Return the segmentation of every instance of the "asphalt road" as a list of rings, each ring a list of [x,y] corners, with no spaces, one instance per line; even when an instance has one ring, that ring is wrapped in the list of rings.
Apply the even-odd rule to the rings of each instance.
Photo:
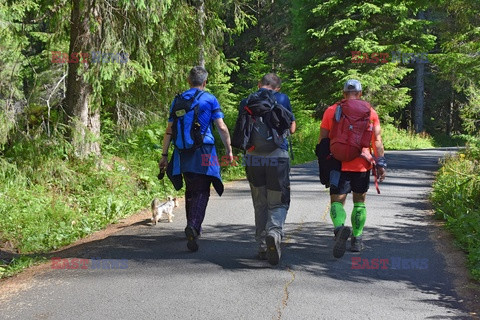
[[[187,252],[183,231],[185,222],[183,206],[175,209],[174,223],[161,223],[154,227],[143,221],[103,240],[82,245],[71,258],[126,259],[122,269],[94,269],[48,270],[35,275],[30,288],[19,292],[0,304],[0,319],[271,319],[470,319],[454,290],[452,275],[447,272],[443,255],[438,252],[428,233],[436,231],[426,217],[429,213],[428,195],[438,162],[447,150],[387,152],[389,167],[387,179],[381,186],[381,194],[377,195],[372,184],[367,200],[367,221],[364,234],[366,249],[361,255],[348,252],[340,259],[332,258],[333,232],[328,210],[329,200],[327,190],[318,182],[316,162],[292,168],[292,201],[287,220],[282,260],[279,266],[271,267],[267,262],[255,260],[253,209],[247,182],[242,180],[228,185],[222,198],[212,192],[199,249],[196,253]],[[350,195],[347,201],[348,225],[352,204]],[[359,257],[368,260],[369,270],[363,260],[357,263]]]

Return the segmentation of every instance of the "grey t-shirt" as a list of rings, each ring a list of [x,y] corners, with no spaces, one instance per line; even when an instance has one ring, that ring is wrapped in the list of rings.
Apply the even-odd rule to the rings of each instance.
[[[264,153],[266,152],[261,152],[253,150],[251,151],[247,151],[246,154],[249,155],[266,157],[271,158],[275,157],[280,158],[289,158],[289,154],[288,151],[281,148],[278,148],[274,150],[275,151]]]

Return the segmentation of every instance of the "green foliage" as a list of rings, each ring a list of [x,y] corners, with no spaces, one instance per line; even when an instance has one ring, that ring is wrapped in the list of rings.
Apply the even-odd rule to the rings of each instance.
[[[466,150],[446,159],[436,178],[433,188],[431,198],[434,205],[437,217],[446,220],[446,226],[455,235],[458,244],[468,255],[468,259],[471,272],[474,278],[480,281],[480,139],[472,139],[469,144]]]
[[[412,69],[398,66],[392,63],[387,63],[376,68],[364,74],[357,69],[352,69],[338,82],[339,94],[343,89],[343,85],[345,81],[351,78],[355,78],[361,81],[364,92],[364,98],[372,104],[375,108],[380,117],[385,122],[390,123],[394,120],[390,115],[402,109],[411,101],[410,90],[405,87],[397,88],[401,81]]]
[[[36,1],[28,0],[23,0],[12,3],[2,2],[0,4],[0,62],[0,101],[6,101],[8,107],[9,99],[20,99],[24,97],[21,89],[22,85],[21,69],[28,63],[27,58],[21,53],[21,48],[28,46],[28,40],[27,33],[32,30],[31,25],[23,25],[22,22],[27,15],[28,10],[34,9],[36,5]]]
[[[299,72],[304,84],[301,90],[304,97],[320,104],[329,104],[340,97],[342,81],[349,77],[360,78],[365,84],[365,95],[378,109],[380,115],[384,121],[406,128],[412,127],[413,107],[408,107],[416,88],[416,74],[412,73],[413,65],[397,64],[351,64],[350,51],[357,51],[370,53],[399,51],[404,52],[428,52],[429,63],[425,67],[425,111],[426,127],[429,133],[445,132],[449,134],[462,132],[462,120],[467,122],[468,106],[476,105],[474,98],[466,88],[471,85],[478,83],[478,55],[472,53],[479,50],[478,31],[478,1],[460,0],[448,0],[432,3],[413,1],[368,1],[360,4],[342,1],[305,1],[293,2],[294,25],[291,40],[299,50],[292,51],[290,66]],[[303,13],[310,10],[315,14],[309,16]]]
[[[419,149],[434,148],[434,143],[433,138],[424,135],[418,134],[413,133],[406,130],[396,128],[390,124],[382,125],[382,139],[384,146],[386,150],[400,150],[415,149]]]
[[[30,267],[36,264],[41,263],[46,261],[46,257],[34,255],[32,256],[20,256],[14,258],[7,264],[0,259],[0,279],[5,277],[9,277],[21,271],[26,268]]]
[[[464,121],[463,125],[467,133],[474,135],[480,133],[480,95],[478,87],[471,85],[466,90],[468,97],[468,102],[461,110],[461,114]]]
[[[431,54],[431,59],[434,65],[432,69],[436,83],[442,84],[438,91],[447,89],[448,95],[442,99],[441,109],[446,111],[443,116],[446,120],[446,134],[457,133],[464,129],[471,134],[476,134],[474,127],[478,128],[478,113],[476,109],[478,102],[478,96],[477,92],[480,85],[480,56],[475,53],[480,51],[480,20],[478,16],[480,9],[480,2],[473,0],[440,0],[432,4],[437,13],[436,20],[436,26],[439,37],[439,49],[436,54]]]
[[[315,151],[315,147],[318,142],[320,123],[313,116],[313,111],[305,111],[298,108],[295,112],[297,126],[297,130],[291,137],[292,146],[294,155],[293,165],[308,162],[316,159]]]
[[[352,63],[352,52],[371,53],[399,51],[406,52],[421,52],[428,51],[435,46],[436,37],[427,31],[430,22],[414,17],[421,7],[418,3],[372,0],[361,3],[335,0],[312,1],[293,1],[292,8],[294,23],[291,39],[295,49],[290,54],[290,66],[296,70],[300,70],[301,86],[299,90],[307,101],[321,105],[329,105],[340,99],[344,82],[349,78],[356,78],[362,81],[365,98],[373,103],[384,122],[392,123],[395,114],[406,107],[411,102],[410,89],[405,86],[405,78],[413,69],[397,63]],[[309,10],[312,14],[306,15]]]
[[[14,128],[15,122],[13,118],[13,112],[8,112],[6,109],[0,110],[0,148],[2,148],[5,143],[6,143],[12,129]]]
[[[1,242],[9,240],[20,253],[40,253],[59,248],[106,226],[147,206],[154,196],[165,198],[167,194],[174,194],[170,183],[161,184],[156,180],[158,153],[153,151],[153,143],[158,141],[161,132],[147,127],[132,135],[124,142],[112,141],[112,144],[119,144],[118,151],[123,157],[105,152],[103,158],[78,161],[70,158],[71,148],[68,143],[59,136],[54,136],[47,139],[42,137],[17,144],[6,152],[5,159],[0,158],[1,163],[0,178],[1,183],[0,192],[4,200],[0,204],[0,218]]]
[[[239,101],[245,98],[250,94],[258,90],[258,83],[265,74],[271,71],[270,66],[266,63],[267,53],[258,49],[256,49],[248,52],[248,60],[244,60],[241,64],[242,68],[242,73],[237,74],[238,80],[238,84],[235,88],[231,88],[234,90]],[[237,102],[235,106],[235,113],[237,110],[239,102]]]
[[[267,62],[267,58],[268,56],[266,52],[262,51],[257,48],[257,49],[248,52],[248,61],[242,61],[242,67],[245,73],[239,76],[239,79],[243,85],[244,89],[242,91],[243,95],[247,95],[252,92],[256,91],[258,88],[258,83],[265,74],[271,72],[271,66]]]

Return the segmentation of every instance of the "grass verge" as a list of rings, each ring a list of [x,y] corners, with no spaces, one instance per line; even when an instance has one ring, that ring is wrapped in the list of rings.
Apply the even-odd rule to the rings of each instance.
[[[435,210],[437,218],[442,219],[446,221],[446,226],[456,238],[457,245],[467,253],[469,268],[473,277],[480,282],[480,139],[472,139],[469,143],[467,149],[457,155],[445,159],[433,185],[433,190],[431,197]]]

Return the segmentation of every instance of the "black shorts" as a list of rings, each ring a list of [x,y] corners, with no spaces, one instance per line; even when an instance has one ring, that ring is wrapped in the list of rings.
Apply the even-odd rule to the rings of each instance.
[[[360,194],[368,192],[370,181],[370,170],[365,172],[354,172],[342,171],[340,177],[339,184],[338,188],[331,186],[330,189],[330,195],[343,194],[347,194],[353,191],[355,193],[360,193]]]
[[[183,175],[185,181],[186,187],[186,191],[187,193],[194,192],[204,192],[209,193],[210,191],[210,186],[212,181],[212,177],[204,174],[195,173],[189,172],[184,172]]]

